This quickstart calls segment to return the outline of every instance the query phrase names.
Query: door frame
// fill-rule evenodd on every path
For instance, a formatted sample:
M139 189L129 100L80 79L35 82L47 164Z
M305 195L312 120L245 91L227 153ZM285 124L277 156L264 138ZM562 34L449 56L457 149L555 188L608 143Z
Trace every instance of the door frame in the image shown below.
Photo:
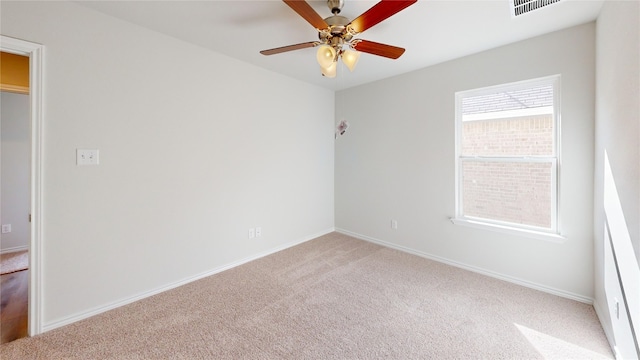
M42 333L42 293L43 282L42 259L43 240L42 231L42 207L43 183L42 179L43 145L43 55L44 49L43 45L6 36L0 34L0 50L6 52L29 57L29 87L30 129L31 152L30 157L30 208L31 214L29 248L29 269L28 328L29 337Z

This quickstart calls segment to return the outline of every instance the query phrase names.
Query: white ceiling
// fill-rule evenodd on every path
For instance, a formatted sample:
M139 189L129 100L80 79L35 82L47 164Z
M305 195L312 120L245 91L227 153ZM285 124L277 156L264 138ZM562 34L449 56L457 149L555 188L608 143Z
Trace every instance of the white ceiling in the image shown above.
M315 48L310 48L268 56L260 55L260 50L317 40L317 31L308 23L280 0L246 0L224 1L213 0L187 1L144 1L79 1L84 6L229 56L303 81L334 90L339 90L408 72L442 62L594 20L597 16L604 0L564 0L516 18L511 17L509 0L422 0L360 34L359 38L406 48L406 52L397 61L364 53L352 74L343 64L338 69L338 77L331 79L323 77L315 58ZM374 0L347 0L340 14L352 20L378 2ZM331 15L325 1L308 1L323 18Z

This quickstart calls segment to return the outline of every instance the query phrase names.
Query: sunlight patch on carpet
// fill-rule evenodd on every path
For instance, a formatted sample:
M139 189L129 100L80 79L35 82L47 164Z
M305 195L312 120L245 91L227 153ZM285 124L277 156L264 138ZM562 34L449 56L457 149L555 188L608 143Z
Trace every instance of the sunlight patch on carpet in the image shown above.
M547 334L540 332L519 324L514 324L521 333L538 352L546 359L614 359L607 354L598 353L577 345L568 342Z

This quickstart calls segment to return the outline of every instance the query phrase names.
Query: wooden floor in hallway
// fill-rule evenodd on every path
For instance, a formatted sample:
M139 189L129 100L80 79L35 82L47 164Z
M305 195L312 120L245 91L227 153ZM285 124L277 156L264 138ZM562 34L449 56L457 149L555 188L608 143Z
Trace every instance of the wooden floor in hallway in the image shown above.
M29 270L23 270L12 273L6 274L0 276L0 344L2 344L27 336L28 332L28 277Z

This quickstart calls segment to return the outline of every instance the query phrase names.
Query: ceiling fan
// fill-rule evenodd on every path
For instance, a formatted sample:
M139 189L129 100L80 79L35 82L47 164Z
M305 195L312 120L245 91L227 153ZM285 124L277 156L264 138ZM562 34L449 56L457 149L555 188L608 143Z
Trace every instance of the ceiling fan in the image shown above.
M367 53L393 59L397 59L405 52L404 48L379 43L362 39L354 38L359 34L415 3L418 0L382 0L352 21L345 17L338 15L344 4L344 0L327 0L327 4L333 15L323 19L305 0L282 0L315 28L318 32L319 41L313 41L259 51L264 55L272 55L290 51L318 46L317 59L323 75L329 77L335 77L338 58L341 58L350 71L354 69L361 52Z

